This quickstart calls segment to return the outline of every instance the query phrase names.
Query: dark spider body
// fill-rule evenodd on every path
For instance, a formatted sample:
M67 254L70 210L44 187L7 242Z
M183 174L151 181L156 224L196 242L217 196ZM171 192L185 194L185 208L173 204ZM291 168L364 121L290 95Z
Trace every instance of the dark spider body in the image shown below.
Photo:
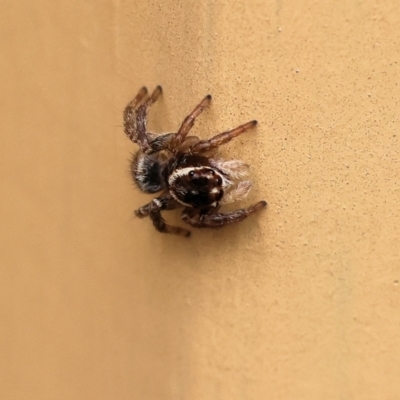
M197 117L211 101L211 95L206 96L203 100L184 121L177 133L170 133L157 135L146 130L148 108L156 101L162 91L159 85L151 95L147 96L147 90L144 86L124 110L124 131L131 140L139 145L139 150L134 156L131 163L131 172L135 183L144 193L155 193L163 191L161 195L134 212L139 217L150 217L159 232L180 234L186 236L191 235L189 230L168 225L161 216L161 211L184 207L181 218L193 227L204 228L216 228L232 223L241 221L253 213L260 210L266 206L266 201L261 201L248 208L224 213L218 212L221 205L245 198L251 188L251 182L240 179L247 175L247 165L237 160L226 161L213 156L218 147L256 125L256 121L251 121L232 130L219 134L208 140L201 140L195 136L187 136Z

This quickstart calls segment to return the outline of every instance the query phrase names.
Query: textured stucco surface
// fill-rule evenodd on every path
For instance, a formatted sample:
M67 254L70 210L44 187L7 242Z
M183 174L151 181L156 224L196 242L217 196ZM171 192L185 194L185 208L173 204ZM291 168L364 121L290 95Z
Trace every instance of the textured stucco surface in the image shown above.
M400 3L395 1L274 1L142 2L121 0L53 2L51 0L1 3L0 120L1 217L2 225L0 283L0 398L5 399L300 399L400 399L400 224L399 195ZM237 226L218 231L195 231L190 240L157 234L148 221L132 219L132 210L150 199L131 187L127 160L134 147L121 132L121 111L142 84L163 84L164 96L154 108L149 125L155 130L174 130L194 105L207 93L213 94L213 104L196 123L195 132L205 137L256 117L259 127L223 149L224 155L251 162L254 189L247 203L263 198L270 204L267 211ZM170 213L166 219L179 224L178 214Z

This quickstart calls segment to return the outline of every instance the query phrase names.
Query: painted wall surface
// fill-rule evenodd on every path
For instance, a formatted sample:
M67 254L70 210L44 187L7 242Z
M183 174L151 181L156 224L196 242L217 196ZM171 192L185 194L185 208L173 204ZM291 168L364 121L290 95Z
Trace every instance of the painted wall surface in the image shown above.
M118 0L53 2L20 0L0 3L0 106L1 234L0 247L0 399L264 399L285 400L350 399L400 399L400 199L399 118L400 86L400 2L375 0L353 1L185 1L145 2ZM136 147L122 134L122 109L142 85L162 85L165 93L153 109L148 126L155 131L173 131L206 93L214 95L212 105L199 119L193 131L204 138L255 118L260 126L221 150L227 158L238 157L251 164L254 188L245 205L266 198L269 209L239 225L216 231L196 230L190 239L158 234L149 221L133 218L133 210L152 199L131 186L128 159ZM168 213L167 220L181 225L178 212Z

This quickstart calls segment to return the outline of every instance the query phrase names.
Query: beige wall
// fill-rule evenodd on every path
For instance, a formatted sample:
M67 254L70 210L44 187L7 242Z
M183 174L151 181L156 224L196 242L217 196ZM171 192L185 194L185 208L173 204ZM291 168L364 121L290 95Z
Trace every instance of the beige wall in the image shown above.
M0 4L1 174L0 399L301 399L400 399L400 257L399 250L400 227L399 196L400 3L396 1L267 1L151 2L118 0L53 2L24 0ZM205 94L213 93L213 103L196 124L195 131L205 137L256 117L260 127L223 149L224 155L251 162L255 187L247 204L265 197L270 208L247 222L218 231L195 231L190 240L156 233L149 221L132 219L132 211L150 199L131 186L128 170L128 156L135 148L121 132L121 111L142 84L164 86L164 96L154 108L150 121L152 129L171 131ZM166 219L179 223L178 214L171 212Z

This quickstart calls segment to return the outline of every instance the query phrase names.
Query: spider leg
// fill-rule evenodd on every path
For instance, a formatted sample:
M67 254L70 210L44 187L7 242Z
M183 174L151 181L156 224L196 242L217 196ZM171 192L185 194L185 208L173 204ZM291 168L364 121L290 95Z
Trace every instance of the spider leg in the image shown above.
M150 148L149 143L152 139L146 130L148 109L153 104L154 104L162 92L161 86L157 86L150 97L146 98L148 92L146 87L141 88L137 95L126 107L123 115L124 131L131 141L138 144L140 148L143 152L147 152ZM145 101L141 104L140 104L144 98Z
M169 233L181 235L186 237L190 236L191 232L183 228L171 226L166 223L161 214L161 211L166 210L171 210L182 206L176 202L170 194L165 194L153 200L149 203L135 211L135 215L140 218L149 217L152 221L155 228L159 231L163 233Z
M150 154L169 149L169 145L173 139L175 137L176 133L169 133L163 134L156 136L156 135L152 133L148 133L148 136L150 140L149 145L150 149L146 153Z
M133 100L129 103L128 104L125 110L127 113L129 109L132 110L136 108L136 107L141 101L148 93L148 91L147 87L143 86L139 91Z
M135 142L137 134L136 129L136 109L142 100L148 93L147 87L142 87L139 91L135 98L128 104L124 110L123 116L124 130L125 134L129 137L129 139Z
M172 150L179 146L185 139L188 133L193 126L196 118L198 117L211 102L211 95L207 95L195 108L184 120L174 138L171 143L170 149Z
M212 208L205 211L186 207L182 213L182 220L183 220L190 225L197 228L219 228L226 225L242 221L252 214L259 211L268 205L265 201L260 201L257 203L247 208L224 213L213 213Z
M219 134L207 140L202 140L195 144L191 146L190 151L193 153L200 153L208 151L217 148L222 145L227 143L234 138L257 125L257 121L253 120L242 125L234 129Z

